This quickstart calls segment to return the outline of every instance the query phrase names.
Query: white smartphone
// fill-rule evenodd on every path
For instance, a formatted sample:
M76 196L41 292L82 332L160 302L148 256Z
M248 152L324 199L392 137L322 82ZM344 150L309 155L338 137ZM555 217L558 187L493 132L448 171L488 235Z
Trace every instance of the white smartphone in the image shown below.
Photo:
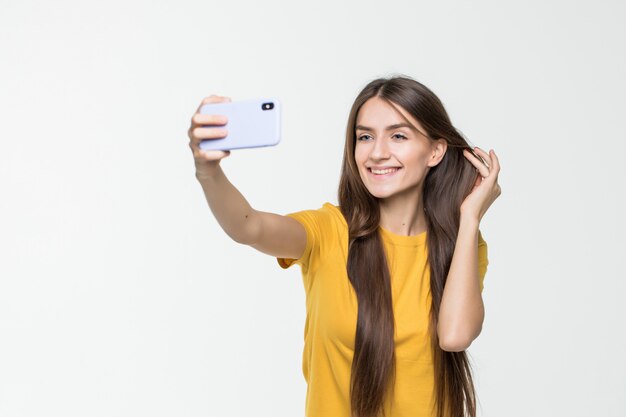
M215 114L227 116L228 120L226 125L214 126L203 126L203 128L227 128L227 137L215 139L204 139L199 144L200 150L228 150L246 148L256 148L276 145L280 142L281 122L280 114L281 108L279 101L274 98L258 98L253 99L229 102L215 103L209 103L202 105L199 111L202 114Z

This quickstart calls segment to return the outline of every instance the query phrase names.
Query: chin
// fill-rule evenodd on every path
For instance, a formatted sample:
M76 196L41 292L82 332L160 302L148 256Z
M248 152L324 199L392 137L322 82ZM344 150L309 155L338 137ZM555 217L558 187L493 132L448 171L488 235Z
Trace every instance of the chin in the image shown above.
M387 198L392 196L398 192L394 190L387 191L385 190L376 189L372 189L368 187L366 187L371 195L374 197L381 199Z

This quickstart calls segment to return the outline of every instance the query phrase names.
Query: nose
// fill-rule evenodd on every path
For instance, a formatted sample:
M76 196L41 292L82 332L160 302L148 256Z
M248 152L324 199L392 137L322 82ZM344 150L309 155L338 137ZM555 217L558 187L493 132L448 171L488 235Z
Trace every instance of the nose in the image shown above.
M389 146L386 140L382 139L375 139L370 154L370 158L373 160L381 160L389 158Z

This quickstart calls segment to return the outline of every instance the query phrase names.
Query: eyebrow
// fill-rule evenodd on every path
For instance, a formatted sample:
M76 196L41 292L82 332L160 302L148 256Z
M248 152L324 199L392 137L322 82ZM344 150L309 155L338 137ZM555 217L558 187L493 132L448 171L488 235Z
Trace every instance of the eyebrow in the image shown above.
M402 127L406 127L412 130L416 130L414 127L407 123L397 123L399 124L395 124L388 126L387 126L386 130L391 130L396 129ZM373 128L366 126L361 125L357 125L355 129L358 130L371 131L375 130Z

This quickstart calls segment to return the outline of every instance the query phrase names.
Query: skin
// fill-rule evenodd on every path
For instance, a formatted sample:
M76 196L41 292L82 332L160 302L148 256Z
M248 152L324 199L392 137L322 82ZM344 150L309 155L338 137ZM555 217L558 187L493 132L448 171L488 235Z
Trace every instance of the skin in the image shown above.
M430 168L438 164L444 156L447 146L445 139L433 141L425 137L425 130L420 123L401 107L377 97L373 97L364 103L360 109L357 118L355 157L361 179L371 194L380 199L381 220L380 225L385 229L399 235L412 236L426 231L426 226L422 195L424 180ZM402 167L393 176L385 179L374 178L367 167L372 165ZM387 131L388 126L406 122L406 118L419 132L409 127L401 127ZM359 126L369 127L373 130L362 130Z

